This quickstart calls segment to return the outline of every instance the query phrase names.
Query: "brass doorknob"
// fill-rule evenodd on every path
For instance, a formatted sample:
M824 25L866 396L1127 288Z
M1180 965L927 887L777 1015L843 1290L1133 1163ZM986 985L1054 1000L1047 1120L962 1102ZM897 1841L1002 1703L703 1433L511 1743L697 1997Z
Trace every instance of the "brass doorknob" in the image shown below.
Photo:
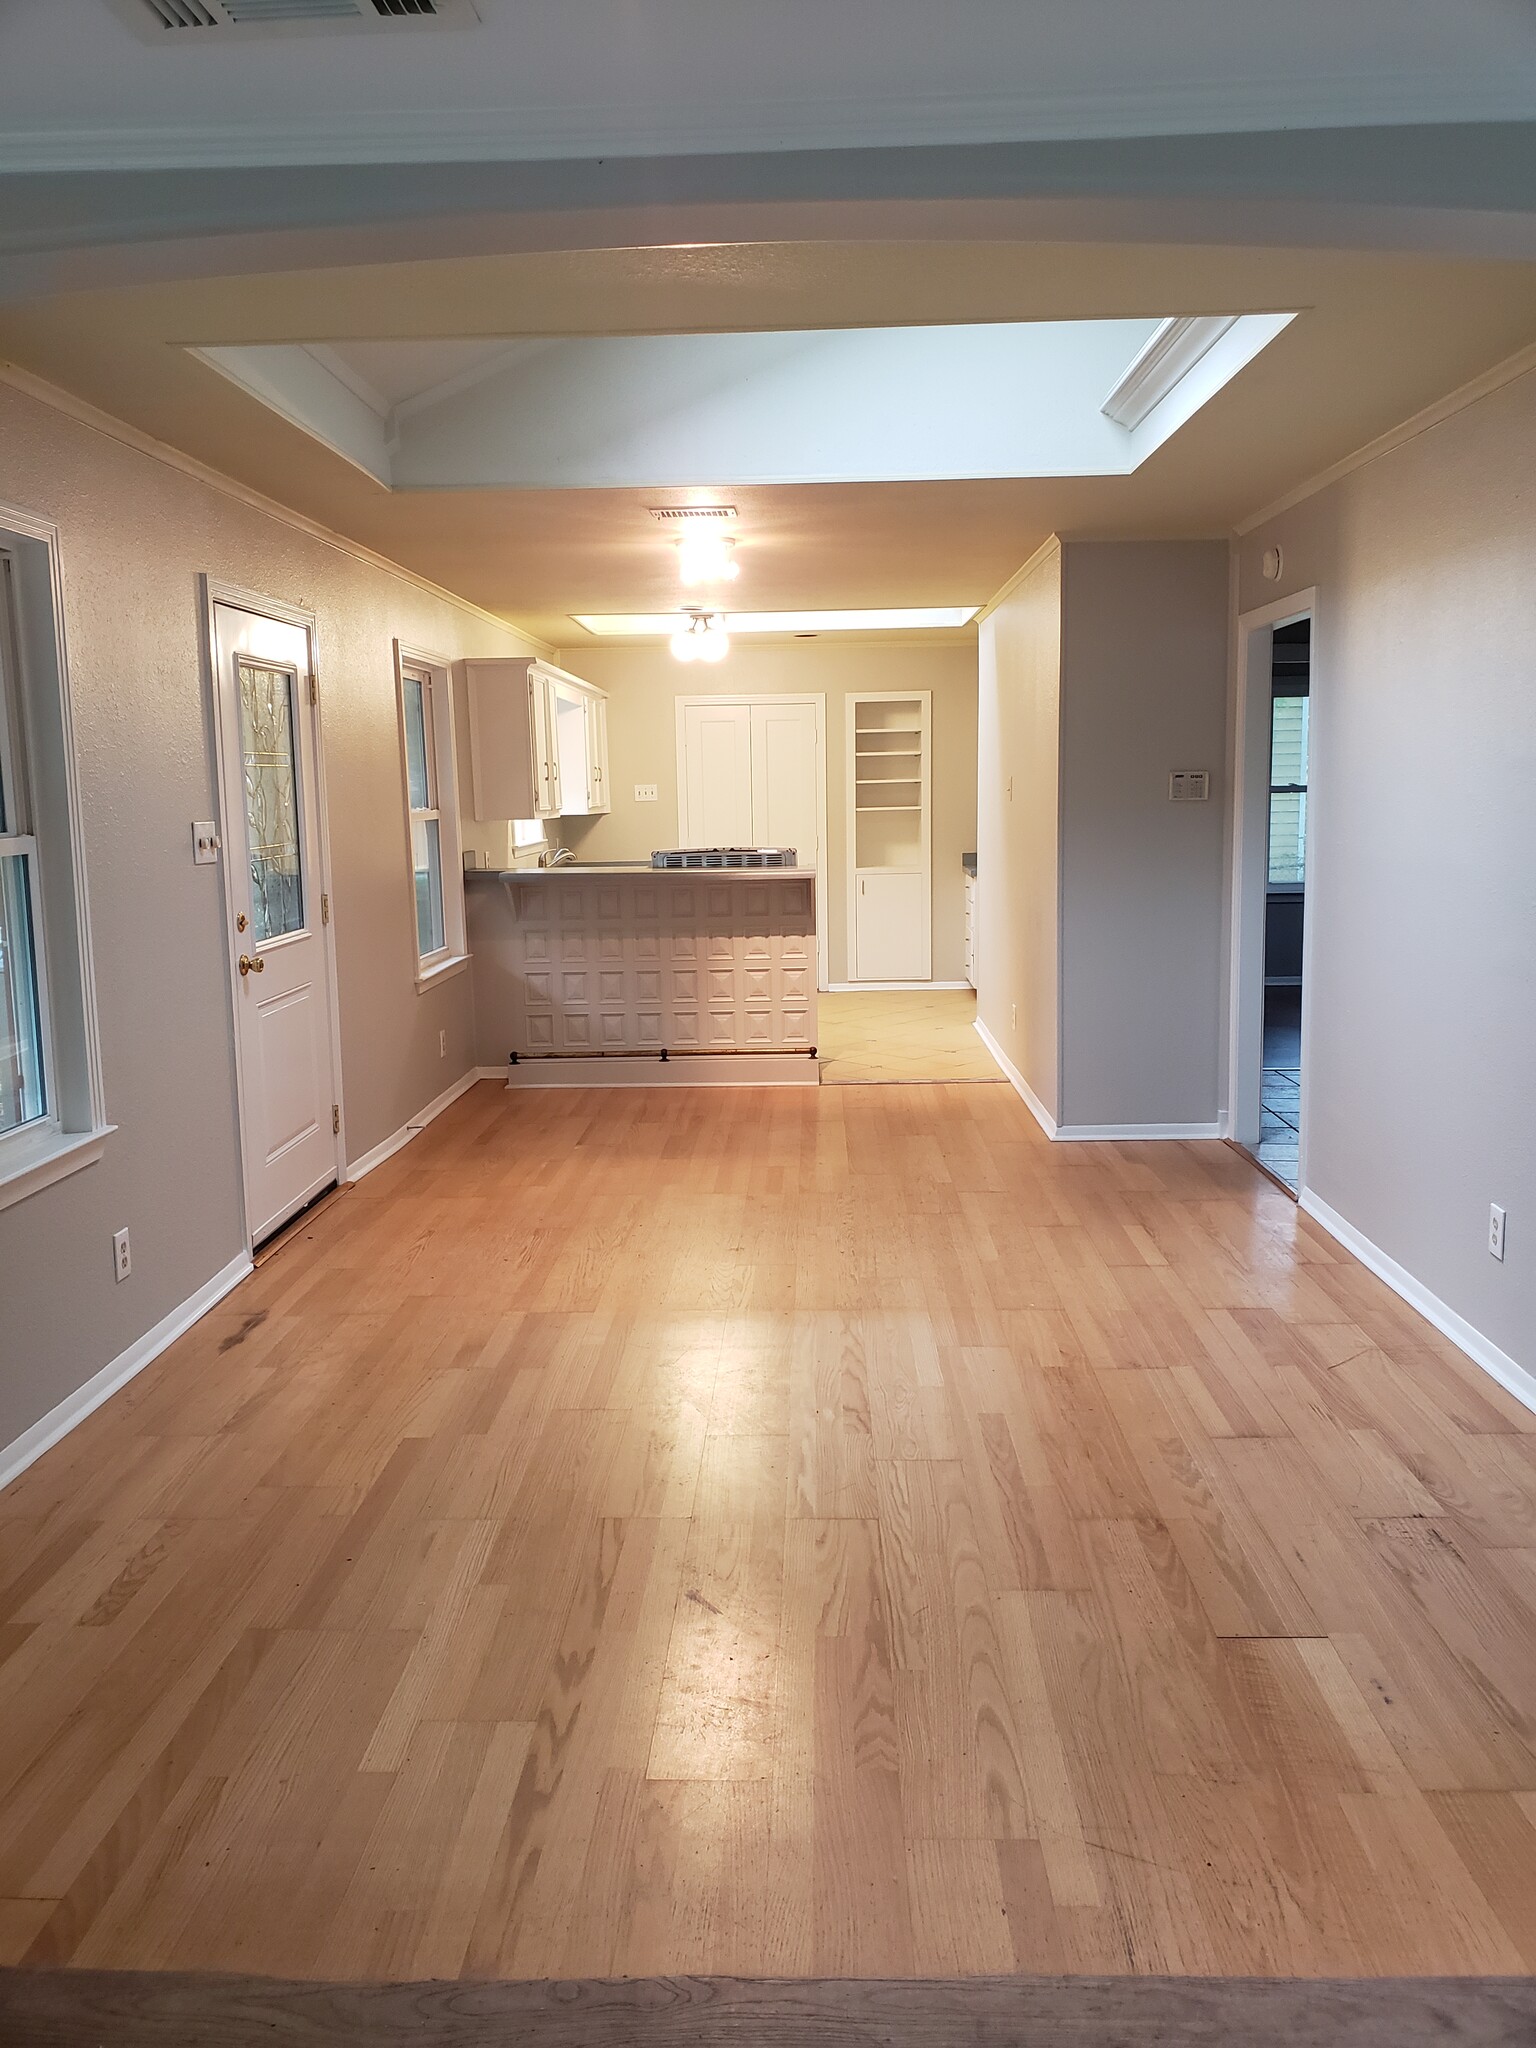
M252 958L244 953L240 955L238 965L241 976L245 977L253 973L259 974L264 972L265 963L263 957Z

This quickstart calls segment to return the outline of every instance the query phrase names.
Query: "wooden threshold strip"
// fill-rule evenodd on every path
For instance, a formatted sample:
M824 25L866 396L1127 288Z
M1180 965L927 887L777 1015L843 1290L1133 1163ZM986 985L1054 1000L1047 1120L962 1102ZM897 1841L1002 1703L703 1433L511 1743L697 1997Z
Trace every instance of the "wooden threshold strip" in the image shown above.
M1310 1980L1134 1977L760 1980L698 1977L540 1982L335 1983L192 1974L12 1970L0 1972L0 2042L38 2048L313 2048L765 2048L1155 2048L1445 2048L1527 2048L1536 2036L1536 1981L1524 1978Z

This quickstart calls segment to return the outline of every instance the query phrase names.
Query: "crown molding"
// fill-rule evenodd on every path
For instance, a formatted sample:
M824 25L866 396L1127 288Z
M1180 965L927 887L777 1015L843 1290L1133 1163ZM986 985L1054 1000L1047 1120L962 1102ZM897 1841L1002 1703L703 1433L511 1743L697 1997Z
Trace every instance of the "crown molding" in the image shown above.
M1536 343L1533 343L1329 467L1236 523L1232 530L1241 539L1352 473L1427 432L1464 409L1536 368Z
M166 444L14 363L0 359L0 383L6 384L82 425L167 466L367 566L380 570L514 637L543 658L553 659L555 648L518 625L431 580Z
M242 168L304 165L545 161L797 151L1245 134L1273 131L1277 125L1274 79L1259 78L1083 92L928 95L876 101L766 100L706 116L698 101L672 101L648 106L550 105L471 110L413 107L352 113L330 110L325 120L41 127L0 132L0 173ZM1443 78L1318 77L1303 91L1287 87L1283 126L1289 131L1531 121L1530 83L1515 78L1448 84Z
M1047 537L977 612L972 622L973 628L979 628L1032 573L1041 562L1053 554L1060 554L1062 546L1061 537L1054 533Z
M1239 322L1240 315L1185 316L1166 318L1128 368L1100 407L1104 415L1127 430L1137 429Z

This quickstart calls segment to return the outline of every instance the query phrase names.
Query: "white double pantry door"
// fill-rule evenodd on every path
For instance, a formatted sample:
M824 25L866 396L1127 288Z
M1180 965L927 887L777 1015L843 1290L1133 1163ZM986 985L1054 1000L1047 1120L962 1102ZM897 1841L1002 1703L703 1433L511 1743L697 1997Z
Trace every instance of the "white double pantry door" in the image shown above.
M815 868L820 984L826 984L826 953L824 697L759 697L681 698L677 700L679 764L679 844L685 847L793 846L803 867Z

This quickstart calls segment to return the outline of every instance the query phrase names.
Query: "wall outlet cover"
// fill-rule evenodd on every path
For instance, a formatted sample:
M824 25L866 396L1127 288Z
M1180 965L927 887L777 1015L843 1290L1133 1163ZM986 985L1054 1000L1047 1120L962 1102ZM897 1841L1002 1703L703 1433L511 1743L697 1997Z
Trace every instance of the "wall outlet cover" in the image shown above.
M131 1274L131 1249L129 1232L126 1228L113 1234L113 1250L115 1278L120 1283Z
M1489 1228L1489 1242L1488 1246L1490 1255L1501 1262L1505 1257L1506 1223L1506 1212L1504 1208L1493 1203L1490 1207Z
M194 865L215 865L220 844L215 822L211 820L193 821L192 830L194 845Z

